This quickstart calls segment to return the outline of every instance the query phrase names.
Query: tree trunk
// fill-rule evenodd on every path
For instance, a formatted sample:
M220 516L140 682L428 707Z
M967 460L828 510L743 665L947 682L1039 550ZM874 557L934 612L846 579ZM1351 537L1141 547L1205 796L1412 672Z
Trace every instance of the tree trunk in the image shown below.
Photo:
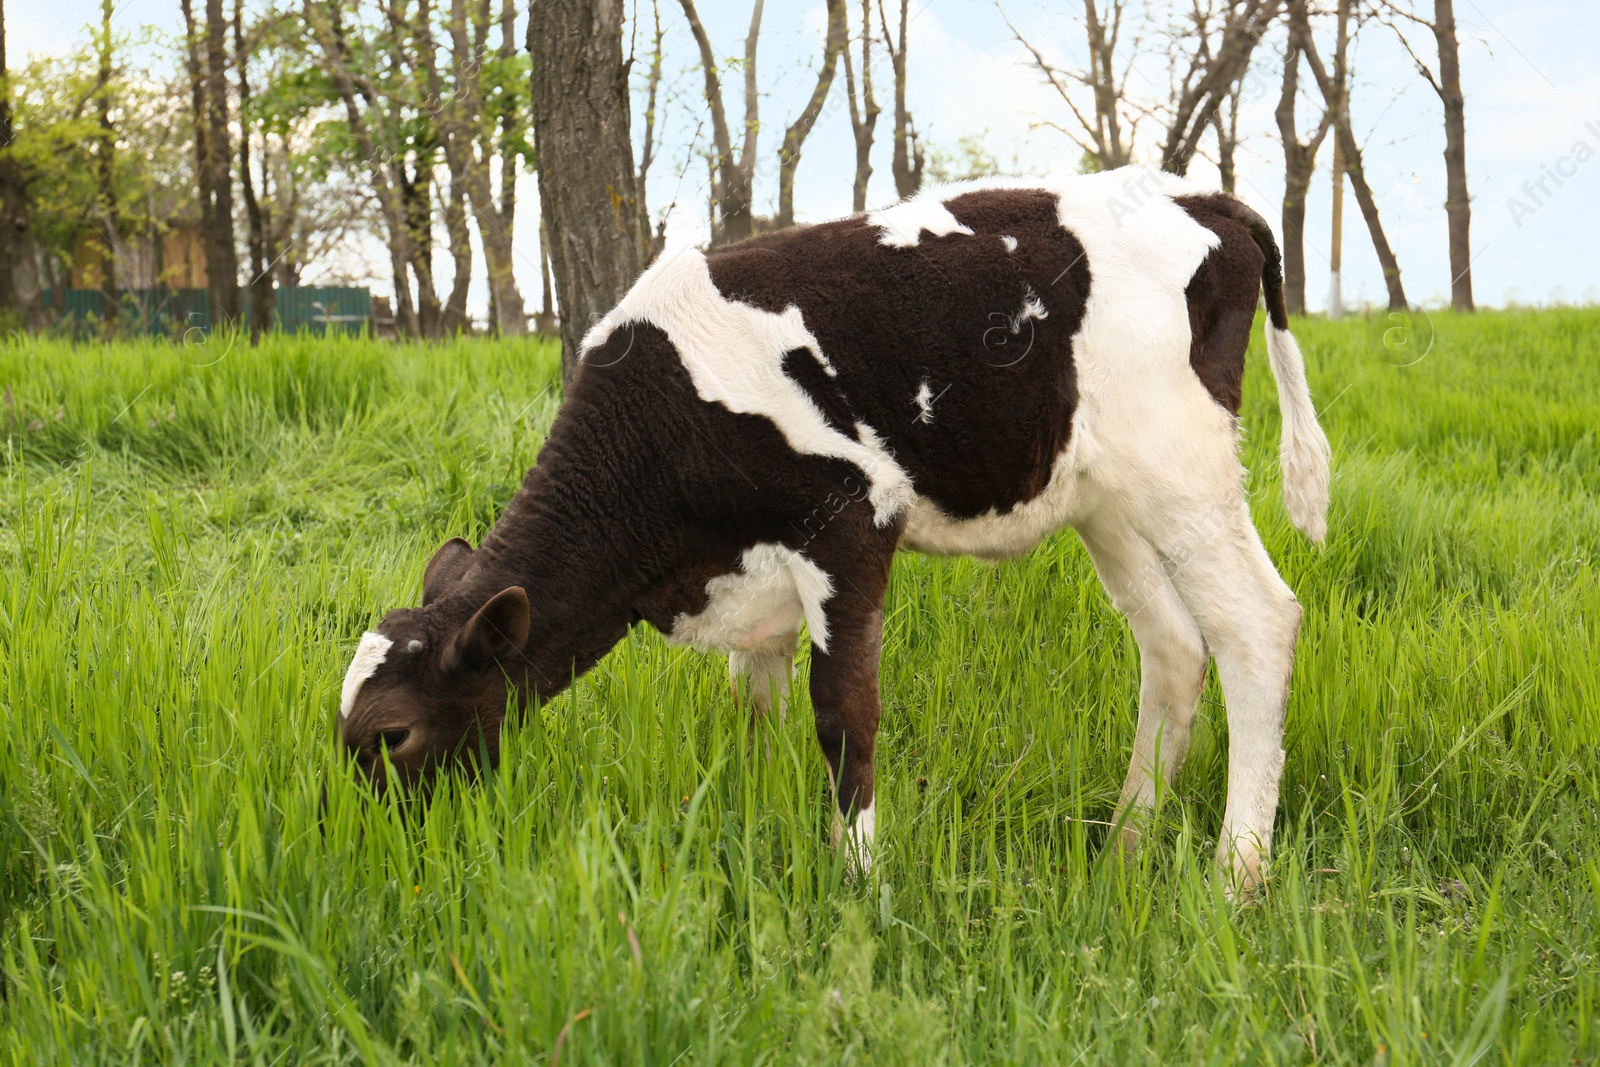
M456 75L456 91L460 99L462 120L455 132L465 139L460 150L467 198L482 241L487 269L492 328L501 336L520 336L526 333L526 310L514 276L514 162L501 150L502 164L509 172L512 188L506 186L507 174L503 171L500 203L495 200L492 178L492 162L497 153L495 125L488 119L480 50L469 39L466 0L452 0L450 27ZM487 26L474 26L480 39L487 33ZM487 0L479 7L480 16L487 17ZM505 145L507 130L501 129L501 145ZM502 17L502 32L507 27Z
M117 274L115 259L119 235L116 223L118 208L114 182L113 159L116 139L115 130L110 118L110 104L112 69L112 0L102 0L102 23L96 97L100 133L97 143L98 212L101 222L100 284L103 320L108 330L114 329L118 310L116 291Z
M415 148L415 160L409 170L403 157L396 161L395 169L408 232L407 261L417 285L417 317L420 336L431 339L441 336L441 308L434 280L432 265L433 242L432 219L432 174L436 159L434 146L420 138Z
M226 38L227 20L223 10L223 0L206 0L207 34L206 64L208 108L208 176L213 209L211 220L214 258L208 257L208 276L213 327L220 321L231 326L238 324L240 309L237 257L233 210L227 74L230 66Z
M900 0L899 9L898 40L891 36L882 4L880 0L880 18L883 22L884 44L890 54L895 86L893 147L891 168L898 196L903 199L914 195L921 186L924 160L906 102L908 9L910 0Z
M462 95L459 91L446 92L438 69L437 52L432 33L431 9L426 4L418 20L419 56L427 88L429 110L433 113L433 129L444 155L449 181L448 195L443 197L442 212L452 264L451 290L439 311L438 331L446 338L471 330L466 308L474 262L468 218L465 153L470 152L469 131L461 113Z
M868 185L872 169L870 159L876 121L881 110L873 96L871 74L871 18L870 0L862 0L861 77L861 88L858 101L855 73L848 47L843 56L845 68L852 130L855 142L855 168L852 186L852 210L859 213L865 210Z
M234 17L235 57L239 79L240 123L239 163L242 195L244 199L247 225L247 243L251 260L249 290L251 294L250 337L252 346L259 344L260 336L271 330L275 299L271 267L276 257L267 212L256 194L251 157L252 137L243 116L251 98L248 76L250 51L247 47L243 23L243 0L235 0ZM268 176L263 153L263 193Z
M471 329L466 308L474 261L467 216L465 191L458 171L451 166L449 194L444 203L443 217L453 263L453 274L451 290L441 313L441 329L446 338Z
M834 79L840 53L847 45L848 34L846 0L826 0L827 25L821 66L811 96L799 117L787 128L779 154L779 203L777 224L781 227L792 226L794 222L793 197L795 175L804 143L821 112Z
M14 139L13 113L5 45L4 0L0 0L0 313L13 312L25 323L34 317L32 304L37 295L25 293L25 279L32 279L25 262L33 253L25 174L21 164L13 157L12 146Z
M1218 143L1218 156L1219 178L1222 190L1231 194L1235 192L1236 178L1235 157L1238 140L1238 114L1243 81L1236 83L1228 99L1226 116L1220 107L1214 116L1213 123Z
M1287 307L1291 314L1303 315L1306 311L1306 283L1305 244L1306 198L1313 178L1316 156L1331 126L1332 112L1325 107L1317 129L1308 143L1299 141L1295 120L1301 47L1298 32L1292 28L1284 62L1282 90L1274 113L1284 152L1284 189L1281 218L1284 283Z
M543 220L551 239L549 248L560 311L563 386L569 385L576 373L581 339L591 324L617 303L643 267L635 171L629 132L630 110L627 76L621 49L623 0L532 0L527 42L532 63L531 104Z
M206 118L206 84L199 50L200 32L189 0L179 0L185 26L185 62L190 84L190 102L194 141L194 176L200 219L201 247L206 257L207 286L209 291L212 263L214 230L212 225L213 207L210 193L209 142ZM194 324L188 321L178 325L185 329ZM209 314L215 316L215 305L211 302Z
M17 214L19 176L11 152L14 134L10 87L5 45L5 23L4 0L0 0L0 313L17 310L17 302L12 266L23 246L19 238L17 220L26 221L26 213Z
M542 298L541 308L535 318L536 332L543 336L555 336L557 331L550 268L548 229L541 217L540 224L540 248L539 252Z
M484 247L493 316L492 328L501 336L521 336L527 332L525 305L514 277L514 253L511 228L512 220L502 218L493 205L487 159L483 160L481 169L468 163L468 196Z
M1435 0L1435 17L1432 27L1437 42L1440 64L1438 89L1443 104L1446 139L1444 154L1447 182L1446 210L1447 214L1450 266L1452 277L1452 307L1459 311L1472 311L1475 307L1472 288L1470 238L1470 205L1466 169L1464 98L1461 83L1458 45L1452 0Z
M1305 57L1327 105L1335 111L1334 130L1341 152L1343 167L1362 213L1385 279L1390 309L1402 310L1408 307L1401 280L1398 263L1384 233L1376 201L1365 179L1360 151L1350 127L1347 107L1343 106L1343 87L1335 85L1321 61L1311 34L1304 0L1297 0L1292 6L1292 16L1300 30ZM1341 18L1347 14L1351 0L1340 0Z
M700 53L705 80L705 93L712 120L714 144L712 198L716 213L711 242L717 244L739 240L753 233L754 219L752 202L757 135L759 130L756 67L757 44L765 0L756 0L745 44L744 78L745 110L744 138L738 158L734 156L716 60L693 0L680 0Z
M667 219L664 213L653 234L647 201L647 176L655 157L656 145L657 105L664 64L664 33L661 22L659 0L652 0L654 35L648 74L643 140L636 179L641 236L646 242L642 257L647 264L664 248ZM541 317L548 312L549 302L546 298Z
M498 205L490 204L495 217L498 265L492 260L489 265L491 293L495 301L494 326L500 336L525 336L529 330L526 304L515 279L515 253L513 245L516 219L515 184L520 161L512 145L515 123L526 120L526 116L518 116L509 108L501 113L499 152L501 166ZM501 44L499 55L504 60L510 60L516 53L514 30L516 12L513 0L503 0L500 18ZM642 209L644 198L641 184L637 201ZM486 142L485 155L490 147Z

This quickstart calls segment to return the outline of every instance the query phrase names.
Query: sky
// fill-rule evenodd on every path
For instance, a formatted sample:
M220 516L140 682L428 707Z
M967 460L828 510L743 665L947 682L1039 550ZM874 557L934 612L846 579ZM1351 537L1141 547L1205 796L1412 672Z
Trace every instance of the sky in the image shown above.
M1600 34L1600 5L1569 0L1456 0L1466 111L1474 286L1480 305L1600 302L1600 262L1591 245L1600 230L1600 72L1591 55ZM1062 101L1041 80L1007 27L1005 17L1055 63L1080 64L1085 53L1080 6L1070 0L912 0L909 42L908 104L926 143L953 149L962 138L977 137L1006 170L1039 175L1074 173L1082 152L1065 135L1040 124L1071 122ZM1449 302L1442 108L1389 30L1373 24L1355 42L1352 122L1364 147L1366 169L1411 302L1431 307ZM677 1L661 0L665 47L662 147L647 189L653 215L668 211L668 243L704 241L707 233L704 103L698 57ZM820 1L768 0L758 54L761 120L758 211L776 211L776 152L785 128L801 110L814 82L825 20ZM1243 94L1237 192L1277 226L1282 192L1282 164L1274 119L1284 32L1279 26L1263 41ZM841 74L803 155L795 186L799 221L836 217L850 212L854 151ZM64 54L83 42L99 16L99 0L13 0L6 13L8 50L14 68L28 54ZM1330 138L1324 147L1307 210L1308 297L1313 310L1326 306L1331 238ZM1346 192L1343 287L1346 306L1384 302L1383 279L1354 199ZM537 184L530 174L520 181L516 271L531 310L538 304ZM880 116L867 207L891 203L892 85L885 62L876 74ZM1152 105L1165 96L1169 57L1155 30L1147 29L1131 59L1130 96ZM698 0L718 57L742 56L751 0ZM112 19L124 31L151 24L173 33L181 25L178 0L119 0ZM353 265L370 267L374 292L388 292L387 257L375 240L348 250ZM1147 120L1136 131L1135 157L1153 163L1159 159L1157 123ZM1302 130L1318 117L1304 75L1299 120ZM726 88L729 114L743 116L743 103L736 80ZM1215 182L1215 165L1197 158L1190 177ZM481 316L488 300L480 281L468 301ZM1421 55L1433 60L1431 35L1414 38ZM646 38L640 33L636 74L645 66ZM439 276L448 277L449 260L440 249Z

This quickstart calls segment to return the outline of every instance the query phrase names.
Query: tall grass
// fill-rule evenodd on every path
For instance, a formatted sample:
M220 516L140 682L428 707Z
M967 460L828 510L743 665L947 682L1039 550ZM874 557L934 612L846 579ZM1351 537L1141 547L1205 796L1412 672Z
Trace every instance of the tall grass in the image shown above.
M557 406L555 352L534 341L399 347L358 340L275 339L258 349L9 342L0 353L0 688L0 1056L11 1062L952 1062L1566 1063L1600 1054L1600 843L1596 842L1600 744L1600 313L1553 311L1439 316L1433 350L1403 367L1364 322L1298 325L1337 460L1329 546L1317 551L1294 534L1277 498L1275 400L1258 343L1247 378L1245 451L1257 524L1307 611L1287 722L1289 754L1270 891L1255 904L1229 905L1210 862L1224 797L1226 726L1219 690L1208 683L1192 752L1145 851L1125 866L1102 847L1133 732L1138 652L1071 533L1002 566L908 556L898 560L886 615L879 865L858 883L827 844L827 783L804 699L752 742L726 690L723 664L637 631L571 692L528 716L509 736L502 770L479 787L448 783L428 805L368 801L335 762L332 708L354 640L380 611L415 600L425 559L449 535L481 536L532 461ZM329 818L318 826L318 788L332 768Z

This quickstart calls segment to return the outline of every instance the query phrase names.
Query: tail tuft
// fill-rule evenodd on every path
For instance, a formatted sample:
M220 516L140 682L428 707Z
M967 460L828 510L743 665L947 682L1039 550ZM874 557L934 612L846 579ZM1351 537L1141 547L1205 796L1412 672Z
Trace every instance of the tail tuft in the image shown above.
M1268 322L1267 327L1267 345L1271 367L1277 384L1282 424L1280 455L1285 503L1292 521L1311 541L1320 544L1326 538L1329 495L1331 452L1327 439L1318 422L1306 379L1303 358L1295 338L1288 330Z

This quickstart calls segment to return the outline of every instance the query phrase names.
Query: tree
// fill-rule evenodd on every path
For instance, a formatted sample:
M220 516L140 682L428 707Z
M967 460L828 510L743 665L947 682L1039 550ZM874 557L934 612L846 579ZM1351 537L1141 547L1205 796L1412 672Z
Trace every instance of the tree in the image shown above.
M892 169L897 195L903 199L915 194L921 186L924 166L924 155L906 102L908 9L910 0L899 0L898 40L891 34L883 1L879 0L879 12L883 33L883 43L890 56L894 78L895 90Z
M802 145L820 115L833 81L840 56L847 46L848 36L846 0L826 0L827 24L821 64L811 96L798 118L786 129L784 140L779 152L779 201L777 225L781 227L794 225L793 197L795 173L800 159Z
M1316 156L1332 125L1333 110L1324 106L1316 128L1308 141L1300 142L1295 115L1299 83L1298 76L1302 55L1300 34L1297 26L1292 25L1283 64L1282 87L1275 114L1284 153L1284 190L1281 213L1282 247L1285 291L1288 310L1294 314L1304 314L1306 310L1306 277L1304 232L1306 219L1306 198L1314 172Z
M528 47L531 63L531 105L543 220L560 313L563 385L569 385L577 372L579 345L587 328L621 298L643 267L647 235L642 232L631 140L627 72L621 51L622 0L534 0L530 8Z
M243 0L235 0L234 17L235 60L239 89L239 165L240 187L246 214L246 242L251 259L249 289L251 294L250 337L252 345L258 344L261 335L271 329L276 295L271 269L278 255L274 232L269 215L270 208L257 193L252 157L253 142L251 125L247 114L253 101L248 69L256 41L248 39L245 29ZM262 193L266 192L267 173L263 156Z
M230 117L228 76L232 66L227 45L229 21L224 12L222 0L206 0L206 95L207 99L206 170L206 194L212 202L207 267L213 323L237 324L240 316L240 304L233 206L233 181L229 123Z
M1213 116L1213 126L1218 144L1218 158L1219 178L1222 189L1230 194L1235 191L1236 178L1235 167L1235 153L1239 141L1238 122L1243 83L1242 79L1235 82L1227 97L1226 115L1220 107Z
M65 288L79 286L100 289L99 319L114 305L119 329L132 317L133 305L115 301L117 289L160 289L167 277L169 247L198 252L183 237L197 236L199 160L192 150L196 126L184 120L192 86L183 73L174 78L165 71L159 32L147 28L133 35L108 30L103 14L86 43L65 55L36 58L7 80L11 138L0 159L18 178L16 216L26 220L8 261L25 326L45 327L44 289L59 310ZM139 314L156 312L161 305L140 302Z
M638 172L633 185L638 191L638 230L645 238L645 262L655 259L667 243L667 215L663 213L654 233L650 233L650 208L645 197L646 182L650 177L650 164L656 162L656 100L661 92L661 65L666 57L666 49L662 44L667 37L661 29L661 1L650 0L650 13L656 25L656 35L650 49L650 69L645 76L645 143L638 157ZM547 259L541 254L539 270L544 291L544 305L539 313L539 322L544 322L550 311L550 276L546 269ZM539 242L544 242L544 229L539 231ZM543 325L538 329L547 332Z
M870 160L876 122L881 110L873 94L871 49L872 37L870 0L862 0L860 93L848 46L843 55L846 77L849 112L856 151L854 179L852 184L853 210L859 212L865 210L867 188L872 169Z
M1306 0L1290 0L1290 17L1299 34L1305 59L1316 80L1325 104L1334 112L1334 133L1339 147L1344 175L1348 177L1365 221L1384 276L1390 309L1403 310L1408 307L1400 276L1399 266L1384 232L1376 201L1365 178L1360 149L1351 129L1347 96L1349 76L1345 64L1345 46L1348 38L1342 28L1336 58L1336 77L1329 74L1319 55L1310 26ZM1352 15L1352 0L1338 0L1337 15L1342 26L1347 25Z
M222 0L206 0L204 27L197 22L189 0L179 0L185 24L185 58L190 87L196 168L195 177L207 271L211 324L238 323L239 302L232 192L232 163L229 145L229 106L228 73L231 68L226 41L228 22L223 15Z
M1471 271L1470 229L1471 212L1466 169L1464 103L1459 60L1459 48L1452 0L1433 0L1434 16L1430 21L1393 0L1384 0L1383 7L1391 16L1385 20L1405 47L1416 68L1441 100L1445 129L1446 207L1451 275L1452 307L1459 311L1474 311ZM1394 23L1393 17L1399 17L1428 30L1435 39L1438 61L1437 77L1412 46L1404 31Z
M500 23L501 45L493 64L487 58L489 0L479 1L469 24L465 0L452 0L450 23L456 89L464 122L470 123L464 160L464 176L469 202L482 240L487 268L494 330L503 336L519 336L527 332L527 312L514 276L515 174L527 147L519 141L525 105L523 89L525 74L516 62L513 32L516 11L509 0L503 0ZM501 190L497 201L492 178L492 163L498 154L501 164ZM496 100L499 111L489 103Z
M208 138L208 126L206 118L206 82L200 54L200 31L194 15L190 0L179 0L185 28L184 55L189 91L190 120L193 128L194 182L199 208L199 222L203 245L209 265L212 252L214 203L211 195ZM210 315L213 322L220 316L220 306L213 298L210 302Z
M1282 8L1282 0L1196 0L1183 19L1172 28L1173 79L1162 152L1162 168L1180 175L1186 174L1206 129L1215 125L1216 115L1246 74L1254 49Z
M424 106L433 117L434 134L443 152L448 176L448 192L443 196L442 217L452 261L451 291L441 307L438 328L441 335L450 337L469 329L466 305L474 266L474 255L468 218L467 164L472 126L459 91L445 89L434 46L430 43L419 52L423 63L422 75L426 88ZM457 81L476 72L452 71ZM423 23L422 32L432 35L431 25Z
M117 275L116 262L121 244L117 223L117 201L114 173L114 159L117 139L116 130L110 118L113 92L112 39L113 0L102 0L102 26L96 42L98 65L95 99L98 121L98 135L94 143L97 185L96 210L101 235L99 275L103 321L109 329L114 329L118 308L116 289Z
M651 0L654 31L646 82L646 100L642 148L635 182L638 192L638 208L640 219L640 232L646 236L645 258L647 262L660 252L665 242L666 213L664 213L652 234L646 195L648 174L655 159L658 97L663 73L664 51L664 33L660 16L659 0ZM543 323L550 312L550 300L547 259L541 255L541 268L544 301L538 318ZM541 227L541 246L545 237ZM543 325L541 331L548 332Z
M348 134L378 202L387 239L396 300L395 311L399 332L414 337L421 327L407 272L416 261L413 246L413 209L408 211L408 201L415 200L414 181L406 170L406 157L411 150L399 116L386 114L393 102L362 63L368 54L384 50L363 45L359 58L347 30L339 0L305 0L305 20L322 52L325 66L345 115Z
M355 157L348 129L340 119L342 104L314 43L305 41L302 21L294 12L269 8L264 16L245 27L250 75L248 90L239 105L241 140L249 140L255 172L251 182L262 213L263 242L270 251L268 276L279 288L301 285L308 269L319 284L337 284L357 280L340 274L339 254L359 232L382 229L365 161ZM252 270L252 283L262 272Z
M714 148L712 158L712 200L716 210L712 233L713 244L739 240L754 233L753 188L759 125L759 108L756 57L764 0L755 0L746 41L743 61L745 118L742 145L736 158L733 151L718 65L693 0L680 0L699 50L705 79L705 94L712 121Z
M0 0L0 317L15 316L17 321L25 321L32 315L36 292L24 282L28 275L25 260L32 257L32 237L28 204L29 176L15 149L15 114L6 55L4 0Z
M1119 75L1115 67L1115 52L1122 37L1126 0L1111 0L1108 10L1109 19L1103 19L1094 0L1084 0L1086 40L1090 65L1081 69L1057 68L1006 19L1015 40L1029 52L1032 62L1069 110L1077 126L1065 126L1049 120L1039 124L1059 131L1079 146L1097 169L1109 171L1130 162L1135 120L1124 126L1122 113L1132 56ZM1092 104L1087 110L1075 100L1074 85L1089 89ZM1136 54L1139 46L1136 40L1130 52Z

